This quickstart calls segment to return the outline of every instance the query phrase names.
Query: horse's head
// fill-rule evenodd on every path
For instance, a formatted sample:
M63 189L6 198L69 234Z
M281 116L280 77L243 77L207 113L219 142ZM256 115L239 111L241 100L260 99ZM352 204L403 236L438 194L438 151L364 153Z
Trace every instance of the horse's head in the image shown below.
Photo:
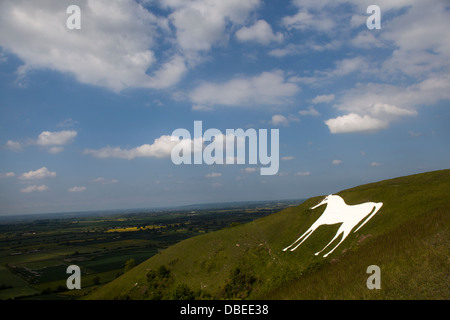
M329 195L325 197L321 202L314 206L309 209L313 210L318 207L324 204L327 204L330 199L333 195Z

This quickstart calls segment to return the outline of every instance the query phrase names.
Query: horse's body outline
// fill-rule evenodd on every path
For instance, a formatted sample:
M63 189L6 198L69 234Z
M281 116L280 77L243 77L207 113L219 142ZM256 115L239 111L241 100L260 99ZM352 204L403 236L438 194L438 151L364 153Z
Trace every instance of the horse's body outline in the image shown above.
M314 255L318 255L342 234L342 238L334 248L323 256L324 257L328 256L331 253L341 244L354 228L357 225L365 218L367 219L353 232L357 231L366 223L379 211L383 204L382 202L370 202L354 205L347 205L343 199L340 196L331 194L327 196L318 204L310 208L312 210L324 204L328 205L320 217L295 241L289 246L283 249L284 252L299 242L291 251L297 249L320 225L329 225L341 223L341 225L332 240L321 250Z

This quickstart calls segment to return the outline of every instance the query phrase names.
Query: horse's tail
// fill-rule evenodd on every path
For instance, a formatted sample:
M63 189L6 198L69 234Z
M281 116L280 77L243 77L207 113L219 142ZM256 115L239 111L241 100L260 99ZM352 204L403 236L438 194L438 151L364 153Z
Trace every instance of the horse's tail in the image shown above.
M356 232L366 223L379 211L383 204L384 203L378 202L380 203L374 203L374 207L370 214L366 219L354 232Z

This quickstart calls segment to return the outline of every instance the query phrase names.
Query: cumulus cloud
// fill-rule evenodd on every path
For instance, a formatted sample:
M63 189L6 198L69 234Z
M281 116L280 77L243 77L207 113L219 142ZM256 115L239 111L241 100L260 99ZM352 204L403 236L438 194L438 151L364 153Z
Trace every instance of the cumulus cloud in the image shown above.
M67 118L59 122L56 126L59 127L70 127L74 126L79 123L71 118Z
M47 1L38 3L22 0L5 0L0 3L0 45L18 56L24 63L18 70L18 74L24 76L31 70L44 68L71 74L80 82L104 87L117 91L131 87L156 87L169 86L177 82L184 69L179 59L171 59L160 61L155 57L154 48L157 36L169 30L167 18L157 17L134 0L114 1L100 1L84 0L82 6L82 20L81 30L68 30L65 25L67 14L65 9L71 3L58 1Z
M214 173L210 173L205 176L208 178L212 178L221 177L222 175L222 173L218 173L212 172Z
M14 151L18 151L22 149L23 147L21 143L16 141L8 140L6 144L6 148L7 148Z
M15 176L15 173L13 172L9 172L5 173L0 173L0 178L4 178L13 177Z
M26 142L19 142L8 140L6 144L6 148L14 151L18 151L26 147L36 145L40 146L45 147L48 152L55 154L63 151L65 145L72 143L74 139L77 135L77 131L71 130L66 130L62 131L54 131L56 132L45 131L41 132L36 140L28 138Z
M289 125L289 121L288 120L285 116L281 115L273 115L272 117L271 124L275 126L287 126Z
M334 100L335 99L335 95L334 94L330 94L328 95L319 95L312 99L311 102L314 104L324 103L328 103Z
M116 179L108 179L101 177L99 177L93 180L92 181L92 182L97 183L99 183L103 185L114 184L120 182Z
M181 55L176 55L165 63L148 78L143 84L151 88L157 89L161 89L170 87L178 83L187 71L187 67L185 59Z
M163 0L159 2L163 8L172 10L169 16L169 20L176 30L176 42L183 52L188 56L196 52L210 50L212 46L220 44L227 40L228 36L228 29L229 25L239 25L244 23L249 14L261 4L261 0L251 0L247 1L233 0L224 1L222 0L192 0L188 1L182 0Z
M323 11L319 16L311 13L308 9L300 9L296 14L291 16L287 16L282 19L282 24L289 30L298 30L302 31L313 30L322 32L326 32L332 30L336 25L335 21Z
M311 106L307 109L309 110L302 110L298 111L298 114L304 116L318 116L321 114L312 106Z
M341 160L336 159L332 161L332 164L335 165L340 165L342 162L342 160Z
M84 192L86 189L86 187L81 187L75 186L73 187L68 189L68 192L74 193L75 192Z
M119 147L105 147L97 150L91 149L87 149L82 152L85 154L90 154L98 158L116 158L127 159L131 160L137 157L144 157L165 158L170 157L173 147L178 144L179 140L172 140L172 136L168 135L164 135L154 140L154 144L146 144L130 149L123 149Z
M425 2L416 1L410 6L406 12L390 22L389 32L382 33L381 38L382 40L395 45L396 49L388 59L384 62L382 72L390 74L397 73L406 74L410 76L418 78L423 77L429 77L433 74L443 74L447 73L450 66L450 34L441 32L448 23L448 4L444 1L433 0ZM439 37L433 36L440 33Z
M79 82L104 87L117 92L129 88L143 88L162 89L176 85L189 70L205 60L204 54L209 52L214 46L221 46L227 43L232 33L244 25L252 12L260 6L262 0L191 0L187 1L173 0L150 1L138 0L107 1L103 0L82 0L77 3L81 9L81 30L67 30L65 23L68 16L65 9L70 5L70 1L47 1L40 3L24 0L5 0L0 2L0 45L6 50L18 56L24 63L17 70L18 77L25 77L31 70L42 69L49 69L73 75ZM265 26L259 23L254 31L267 31ZM147 4L156 9L155 14L145 8ZM278 41L280 34L272 34L272 41ZM267 41L261 38L257 36L258 41Z
M56 177L56 172L52 172L47 169L46 167L42 167L42 168L36 170L23 173L19 178L19 179L24 180L33 180L47 178L51 178Z
M378 131L378 130L386 128L389 124L385 121L382 121L371 117L367 115L363 116L354 113L350 113L350 114L327 120L325 123L329 128L330 132L334 134L339 133L361 132L365 132L369 133Z
M275 34L272 29L270 25L264 20L258 20L252 26L248 27L243 27L236 32L236 36L238 40L243 42L247 41L261 43L259 44L267 45L273 42L279 43L283 41L284 37L282 33L278 32Z
M300 88L294 83L288 81L285 77L284 72L278 71L264 72L259 75L252 77L236 77L224 83L206 83L201 85L192 91L189 95L192 102L196 105L204 105L209 106L213 105L236 106L245 106L249 107L284 104L293 96L300 91Z
M77 136L77 132L72 130L70 131L66 130L68 131L49 132L51 131L43 131L38 137L36 144L42 146L62 146L71 143L76 136Z
M369 30L365 30L361 32L358 35L349 41L354 46L358 48L362 48L367 49L374 48L385 47L385 45L380 39L376 38L374 34ZM366 16L362 18L364 19L364 25L365 23L367 18Z
M360 56L355 57L343 59L335 62L336 67L329 74L329 76L334 76L338 77L347 75L356 72L364 72L367 68L368 70L369 63L366 59Z
M349 27L354 28L358 26L365 25L368 15L352 15L350 22L347 15L336 14L340 6L347 6L351 5L359 13L365 13L368 6L374 3L370 1L362 0L292 0L293 5L298 6L298 13L294 15L284 17L283 22L287 28L303 31L330 32L336 30L340 31ZM392 9L396 9L411 5L411 0L399 0L395 1L385 0L380 0L376 3L386 12Z
M28 186L22 189L21 190L22 193L40 192L42 192L48 190L48 187L45 185L36 186L38 185L31 185L33 186Z
M269 121L270 124L274 126L285 126L285 127L289 126L290 122L299 122L300 120L299 118L293 115L289 115L288 117L278 114L272 116L271 121Z
M348 114L324 121L329 128L331 133L372 132L387 128L391 122L396 121L405 117L412 117L418 115L417 107L433 104L443 99L450 99L450 77L446 75L441 76L432 77L406 87L384 84L371 83L363 84L359 84L354 88L347 91L335 106L339 110Z

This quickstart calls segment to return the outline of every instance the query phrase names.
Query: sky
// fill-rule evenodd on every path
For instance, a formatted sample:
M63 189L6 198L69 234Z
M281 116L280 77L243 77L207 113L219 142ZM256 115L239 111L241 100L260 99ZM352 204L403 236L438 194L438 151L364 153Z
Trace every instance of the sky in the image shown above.
M292 0L280 1L246 0L45 0L40 1L2 0L0 4L0 215L159 207L201 203L290 199L300 199L333 193L362 184L422 172L449 168L450 72L450 3L442 0L418 1L392 0ZM279 130L279 169L275 175L260 175L261 164L174 164L170 156L175 142L170 139L173 131L182 127L193 134L194 121L202 121L203 130L214 128L224 133L229 129ZM366 11L371 4L380 7L380 29L370 28L375 11ZM70 5L78 5L79 13L67 10Z

